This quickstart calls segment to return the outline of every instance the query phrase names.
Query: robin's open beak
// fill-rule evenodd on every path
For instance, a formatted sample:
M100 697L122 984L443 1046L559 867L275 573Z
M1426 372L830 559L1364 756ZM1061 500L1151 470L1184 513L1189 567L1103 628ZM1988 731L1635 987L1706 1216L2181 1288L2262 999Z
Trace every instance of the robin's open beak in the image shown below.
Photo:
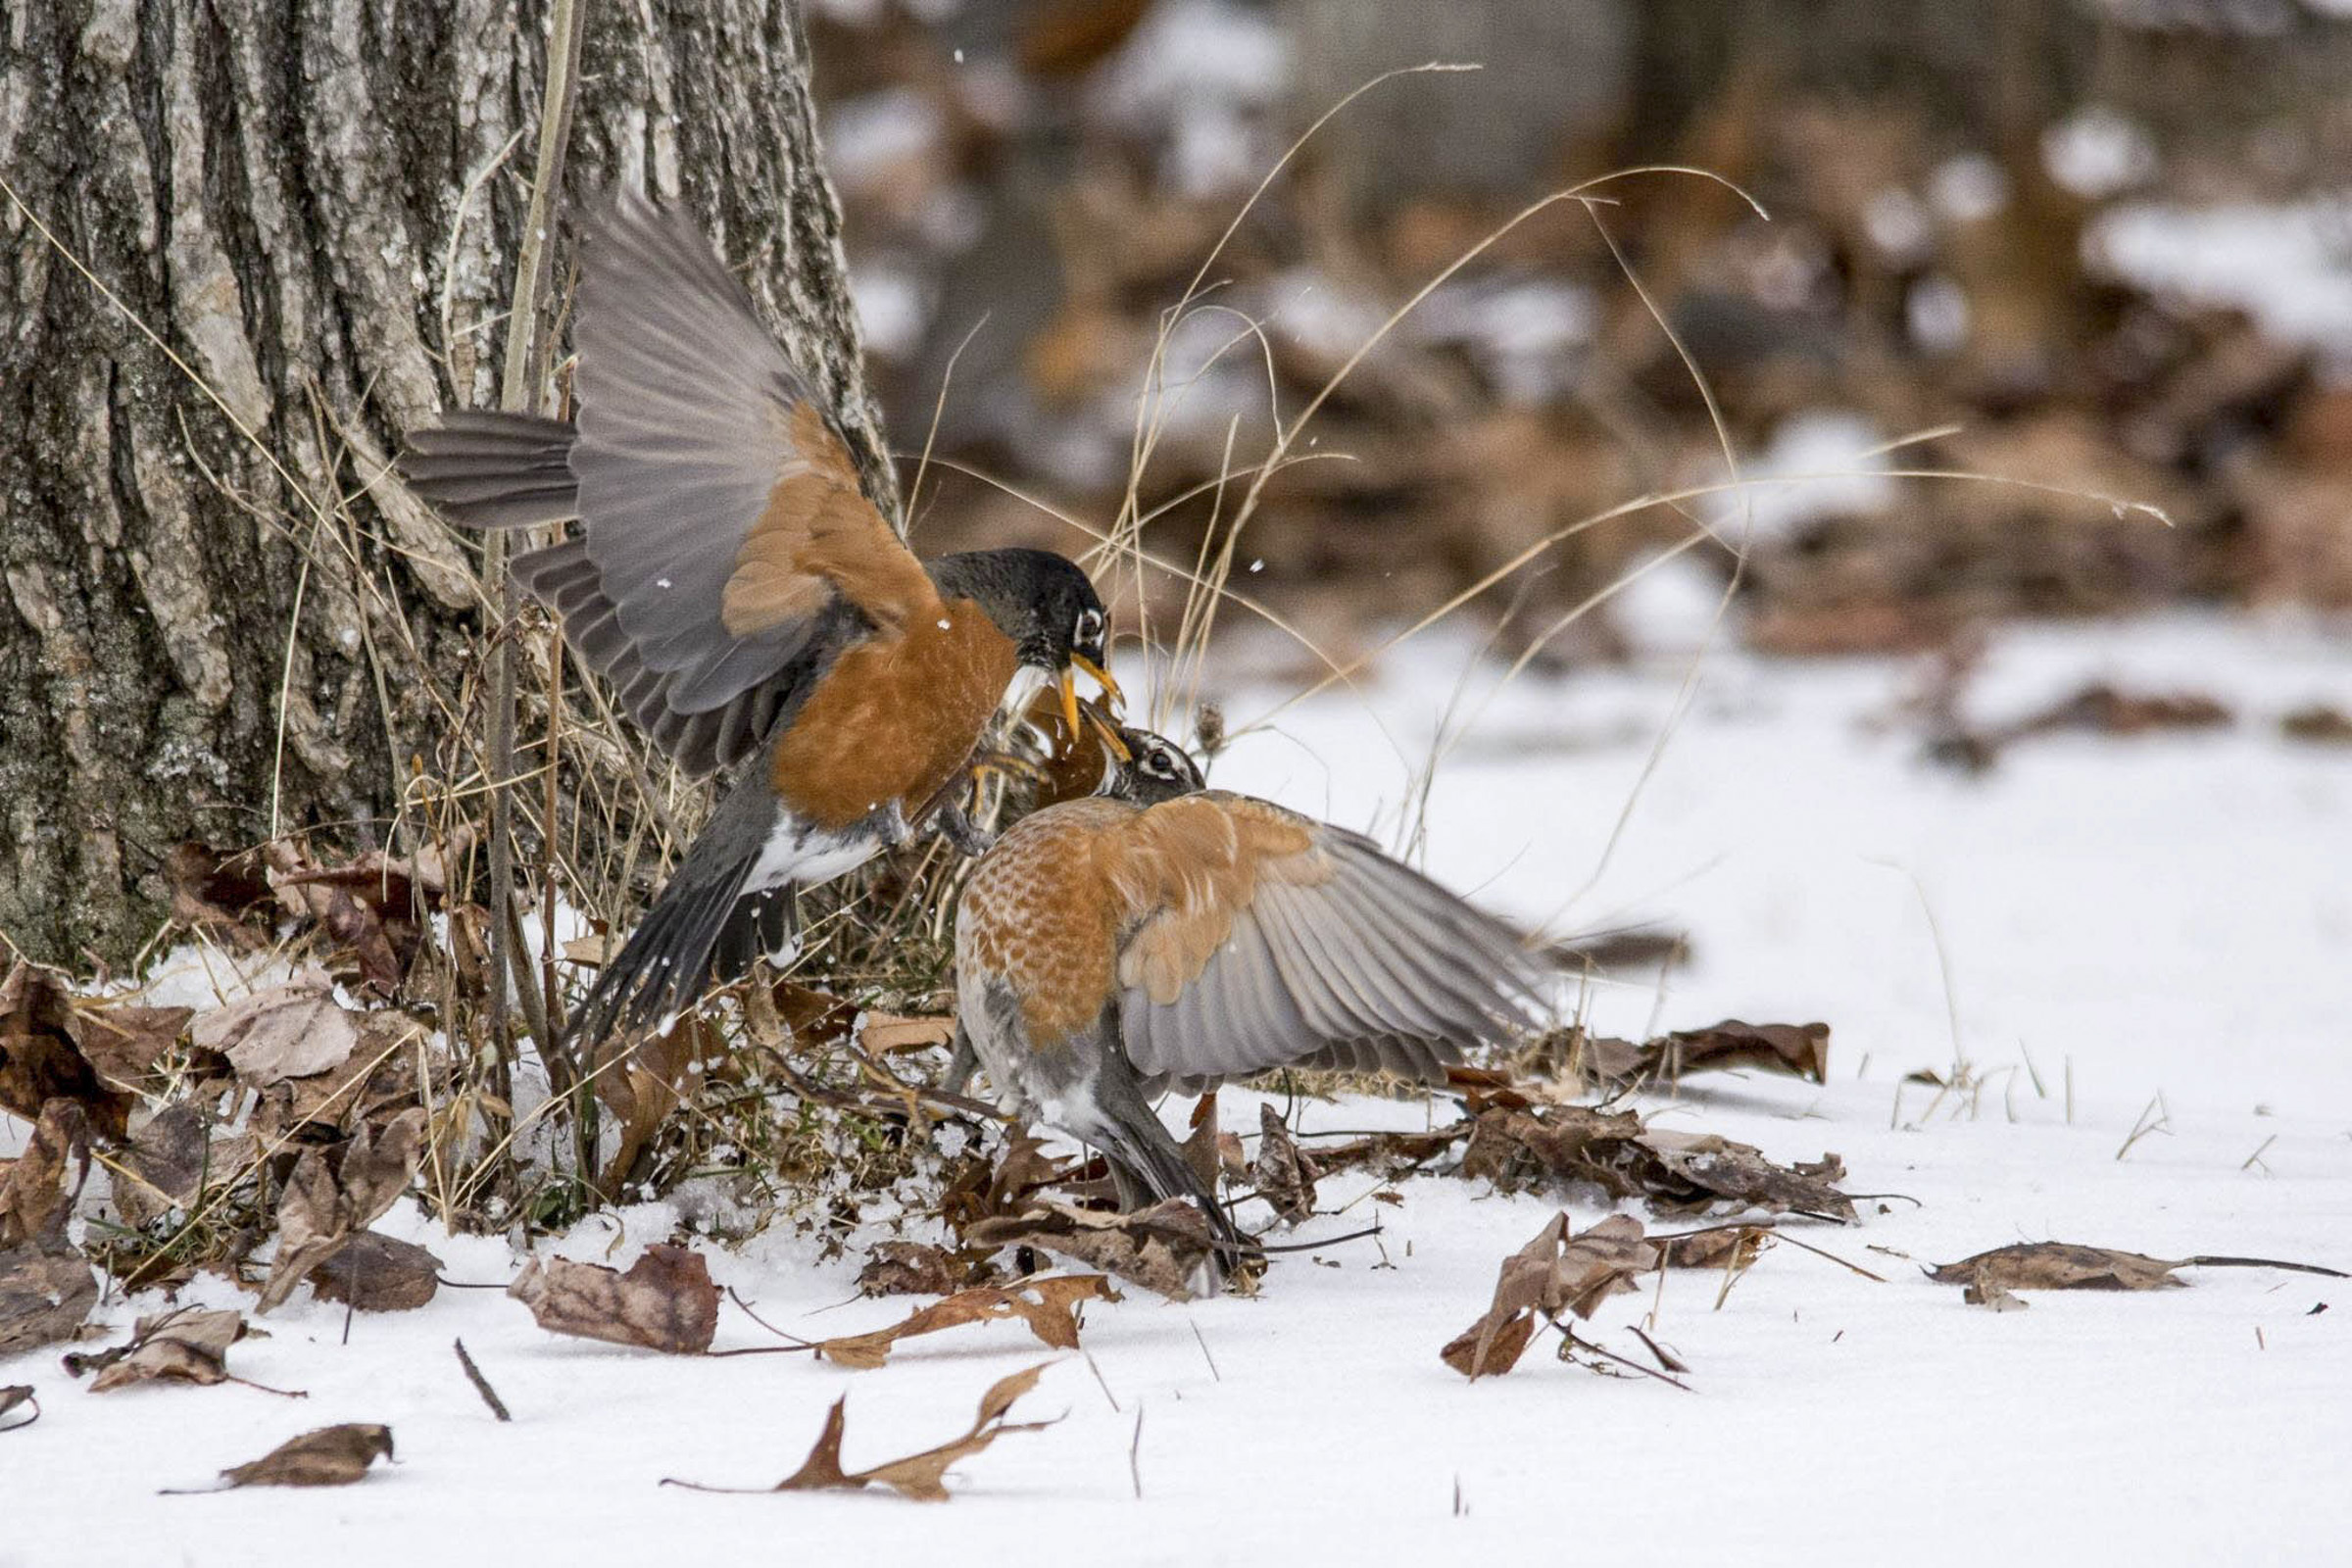
M1133 760L1133 753L1122 737L1116 724L1105 715L1098 704L1090 702L1084 706L1084 713L1117 762L1123 765Z
M1061 713L1064 720L1065 731L1073 745L1083 733L1080 722L1080 706L1075 692L1073 671L1065 666L1059 673L1058 686Z
M1123 709L1123 694L1117 684L1106 670L1082 654L1072 653L1071 664L1094 679L1100 686L1102 694L1118 709ZM1064 678L1066 692L1068 679L1066 670Z

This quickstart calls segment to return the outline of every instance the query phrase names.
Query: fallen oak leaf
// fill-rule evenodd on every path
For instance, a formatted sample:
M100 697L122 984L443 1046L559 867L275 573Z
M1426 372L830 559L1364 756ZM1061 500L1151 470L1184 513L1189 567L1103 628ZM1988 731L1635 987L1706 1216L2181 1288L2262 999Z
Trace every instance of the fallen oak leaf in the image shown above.
M2204 1255L2169 1260L2130 1251L2055 1242L2013 1244L1925 1270L1934 1282L1958 1285L1983 1295L2019 1290L2078 1290L2143 1291L2188 1284L2175 1276L2177 1270L2189 1266L2262 1267L2346 1278L2343 1272L2318 1265L2246 1257Z
M846 1396L837 1399L828 1411L826 1422L808 1455L798 1470L771 1489L720 1488L667 1478L661 1484L707 1492L847 1490L859 1491L873 1485L884 1485L916 1501L948 1501L943 1475L953 1464L983 1451L1004 1434L1045 1430L1055 1421L1011 1423L1006 1419L1014 1403L1033 1390L1042 1375L1054 1362L1048 1360L1000 1380L982 1396L972 1427L961 1436L930 1449L861 1471L851 1472L844 1469L841 1452L846 1424Z
M534 1259L508 1289L508 1294L527 1305L540 1327L556 1333L678 1354L698 1354L708 1350L715 1334L720 1295L701 1254L669 1244L655 1244L624 1273L604 1266L562 1259Z
M388 1426L375 1423L344 1423L302 1434L254 1461L221 1471L221 1485L207 1489L166 1490L166 1494L189 1494L257 1486L319 1487L351 1485L362 1479L376 1458L394 1459L393 1436Z
M0 983L0 1109L34 1122L51 1100L64 1099L82 1104L94 1128L108 1140L122 1138L134 1097L106 1084L74 1040L75 1000L60 975L19 959Z
M64 1363L72 1376L94 1370L98 1372L89 1389L93 1393L105 1393L147 1382L180 1382L206 1387L230 1382L290 1397L305 1397L300 1392L272 1389L232 1375L224 1365L228 1348L248 1333L243 1315L233 1310L185 1307L137 1319L129 1343L92 1355L68 1354Z
M1503 1261L1489 1310L1439 1352L1446 1364L1471 1379L1509 1372L1531 1340L1539 1316L1548 1320L1565 1311L1588 1319L1606 1296L1635 1289L1633 1277L1657 1267L1657 1249L1644 1239L1641 1222L1622 1214L1605 1218L1574 1237L1569 1214L1557 1213L1527 1246Z
M321 1300L347 1303L359 1311L410 1311L431 1302L438 1291L441 1260L426 1248L363 1230L313 1269L310 1276L316 1296Z
M0 1249L12 1249L60 1231L79 1183L70 1192L64 1184L68 1163L78 1155L81 1177L86 1180L90 1159L88 1113L77 1101L55 1097L41 1105L31 1138L21 1154L0 1169Z
M412 1181L422 1156L427 1114L423 1106L411 1106L375 1133L364 1122L351 1139L337 1149L307 1148L297 1161L278 1207L279 1247L256 1309L264 1314L283 1302L299 1284L391 1207Z
M195 1046L223 1054L244 1083L260 1088L283 1079L308 1077L336 1069L347 1061L360 1039L358 1016L334 1001L330 976L313 966L286 983L261 989L221 1008L197 1015L190 1028L190 1039Z
M41 1411L32 1387L28 1385L0 1386L0 1432L16 1431L30 1425L39 1419ZM8 1414L20 1407L29 1405L30 1414L22 1420L7 1421Z
M1300 1151L1283 1120L1270 1103L1260 1103L1260 1146L1250 1173L1257 1195L1267 1200L1282 1223L1294 1226L1312 1216L1318 1166Z
M897 1325L867 1333L815 1342L811 1348L823 1358L848 1368L865 1370L883 1367L897 1342L973 1323L1019 1317L1040 1342L1056 1348L1075 1349L1079 1344L1078 1304L1090 1299L1120 1300L1105 1276L1098 1274L1043 1278L1004 1288L980 1288L963 1291L920 1309Z
M1215 1247L1205 1217L1190 1200L1170 1199L1133 1212L1113 1213L1081 1208L1050 1199L1040 1199L1023 1214L986 1217L967 1226L963 1234L970 1245L993 1247L1029 1245L1065 1256L1175 1300L1191 1300Z

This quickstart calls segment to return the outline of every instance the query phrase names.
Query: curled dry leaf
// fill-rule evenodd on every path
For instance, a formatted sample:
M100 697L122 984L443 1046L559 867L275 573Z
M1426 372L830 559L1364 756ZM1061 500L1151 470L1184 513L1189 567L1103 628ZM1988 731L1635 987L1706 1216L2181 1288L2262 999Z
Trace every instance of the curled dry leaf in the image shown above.
M665 1119L702 1087L705 1062L722 1060L726 1049L716 1029L691 1013L678 1019L668 1031L629 1043L620 1039L607 1040L592 1066L597 1095L619 1124L619 1142L599 1182L604 1192L614 1195Z
M82 1105L97 1133L110 1140L122 1138L133 1097L107 1084L75 1042L76 1004L61 976L19 960L0 984L0 1108L31 1122L39 1117L46 1102L60 1098Z
M1658 1249L1662 1265L1669 1268L1711 1269L1731 1268L1739 1271L1751 1265L1772 1233L1767 1225L1739 1226L1735 1225L1651 1240Z
M24 1153L0 1170L0 1356L67 1338L76 1330L98 1298L98 1282L92 1268L65 1235L73 1199L63 1185L69 1161L78 1152L86 1175L88 1155L87 1116L80 1103L56 1098L44 1106Z
M190 1038L199 1047L223 1053L243 1082L257 1087L330 1071L345 1064L360 1040L359 1016L334 1002L330 976L316 967L307 969L288 982L259 990L226 1006L195 1017Z
M78 1156L80 1174L85 1179L90 1165L88 1115L78 1102L54 1098L41 1106L32 1135L21 1155L0 1168L0 1249L13 1248L61 1233L73 1199L65 1184L69 1163Z
M25 1385L0 1386L0 1432L14 1431L30 1425L39 1418L40 1408L31 1386ZM29 1413L23 1416L13 1415L21 1406L29 1406Z
M66 1362L69 1372L98 1371L90 1392L104 1393L149 1381L175 1381L209 1387L231 1379L224 1362L229 1346L247 1333L243 1315L233 1310L179 1309L137 1319L130 1343L90 1356L69 1355Z
M1004 1288L980 1288L960 1292L916 1311L897 1325L864 1334L818 1341L813 1348L824 1358L853 1369L866 1370L883 1367L897 1342L973 1323L1019 1318L1040 1342L1056 1348L1075 1349L1079 1344L1078 1306L1087 1299L1120 1299L1102 1274L1039 1279Z
M227 1173L213 1165L213 1152L205 1117L195 1104L175 1101L153 1115L134 1133L118 1166L112 1197L125 1223L138 1228L194 1203L209 1172L217 1178Z
M311 1431L285 1443L259 1459L222 1471L223 1490L254 1486L320 1487L349 1485L360 1480L377 1457L390 1461L394 1456L393 1436L388 1426L372 1423L346 1423Z
M279 1246L257 1308L264 1313L283 1302L303 1280L386 1211L412 1182L422 1154L427 1112L420 1106L411 1106L377 1132L364 1123L354 1136L336 1149L309 1147L297 1160L278 1207Z
M352 1238L313 1270L311 1277L316 1295L322 1300L347 1303L362 1311L397 1311L416 1309L430 1302L437 1293L441 1260L427 1249L366 1230Z
M983 1451L1003 1434L1043 1430L1054 1422L1009 1423L1007 1416L1018 1399L1031 1392L1051 1362L1044 1362L1000 1380L984 1394L971 1427L960 1437L924 1451L855 1473L845 1469L841 1453L846 1424L846 1396L832 1405L817 1441L802 1466L772 1491L861 1490L874 1485L886 1486L910 1498L925 1501L948 1500L943 1475L953 1464ZM671 1482L705 1491L736 1491Z
M2282 734L2288 738L2310 743L2352 747L2352 714L2328 705L2317 703L2293 710L2280 717L2279 726Z
M2132 1252L2062 1243L2012 1244L1929 1270L1930 1279L1985 1293L2023 1289L2140 1291L2186 1284L2173 1273L2194 1260L2166 1260Z
M1578 1105L1526 1106L1512 1095L1474 1117L1461 1173L1508 1186L1543 1177L1595 1183L1616 1198L1642 1197L1658 1212L1704 1211L1721 1204L1728 1209L1794 1210L1851 1221L1856 1216L1851 1201L1834 1186L1845 1173L1834 1154L1809 1164L1780 1167L1754 1148L1716 1136L1644 1127L1634 1112L1608 1112Z
M244 952L256 952L268 947L270 939L266 926L246 924L248 912L274 902L257 851L224 857L201 842L189 841L174 846L165 858L164 875L171 892L171 916L175 923L209 932Z
M1191 1201L1173 1198L1123 1215L1087 1209L1041 1198L1025 1213L980 1219L965 1229L966 1240L976 1246L1033 1246L1075 1260L1175 1300L1191 1300L1213 1249L1206 1219Z
M1606 1037L1583 1037L1573 1030L1556 1050L1578 1064L1588 1081L1614 1088L1658 1081L1673 1082L1690 1073L1747 1069L1793 1075L1818 1083L1826 1081L1831 1027L1825 1023L1752 1025L1733 1018L1705 1028L1668 1033L1643 1045Z
M1657 1267L1657 1249L1643 1239L1642 1226L1629 1216L1609 1216L1572 1240L1570 1216L1559 1212L1529 1245L1503 1262L1488 1312L1440 1351L1446 1364L1469 1378L1505 1373L1515 1365L1533 1335L1539 1317L1549 1319L1566 1310L1587 1319L1606 1296L1635 1289L1633 1277Z
M1266 1200L1282 1223L1294 1226L1312 1215L1318 1165L1301 1152L1283 1120L1270 1104L1260 1103L1260 1145L1250 1172L1258 1196Z
M529 1307L539 1325L552 1332L680 1354L700 1354L708 1349L715 1334L720 1294L700 1254L674 1245L653 1245L625 1274L604 1266L562 1259L533 1260L507 1292Z

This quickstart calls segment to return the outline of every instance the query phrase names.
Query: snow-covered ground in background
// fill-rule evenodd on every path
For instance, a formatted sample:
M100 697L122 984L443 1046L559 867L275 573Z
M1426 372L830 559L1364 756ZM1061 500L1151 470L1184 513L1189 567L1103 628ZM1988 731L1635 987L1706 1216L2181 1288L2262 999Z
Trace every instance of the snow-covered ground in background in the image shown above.
M1915 733L1877 726L1918 675L1900 662L1777 663L1718 653L1596 880L1593 874L1681 684L1686 661L1514 683L1493 699L1440 767L1425 812L1427 864L1453 885L1564 934L1654 919L1690 931L1693 956L1659 995L1646 974L1590 997L1602 1029L1821 1017L1834 1026L1831 1083L1702 1077L1643 1109L1796 1159L1840 1152L1854 1193L1897 1193L1856 1229L1803 1233L1886 1282L1781 1246L1718 1301L1719 1278L1685 1274L1602 1306L1592 1333L1629 1353L1636 1320L1690 1362L1691 1392L1562 1366L1537 1347L1509 1377L1466 1385L1436 1354L1485 1307L1500 1257L1529 1240L1555 1205L1439 1176L1406 1182L1399 1208L1361 1202L1362 1178L1328 1182L1310 1239L1383 1219L1384 1238L1280 1259L1257 1299L1092 1305L1084 1337L1023 1409L1067 1418L963 1463L945 1508L875 1494L702 1495L657 1485L663 1476L761 1487L793 1471L845 1390L851 1465L887 1459L961 1433L984 1387L1045 1353L1016 1327L968 1328L906 1346L884 1371L853 1374L789 1356L687 1361L548 1337L498 1292L450 1291L420 1313L355 1319L301 1295L231 1357L241 1376L310 1392L299 1403L238 1387L87 1394L45 1351L0 1364L0 1381L36 1384L44 1418L0 1438L0 1564L838 1561L1433 1562L1528 1556L1729 1562L2341 1561L2352 1525L2352 1282L2258 1271L2190 1271L2190 1288L2146 1295L2036 1295L2025 1313L1973 1309L1913 1267L2019 1240L2352 1262L2352 753L2283 740L2276 716L2316 698L2352 708L2352 638L2308 626L2175 619L1998 635L1970 704L1985 719L2013 717L2097 679L2211 693L2239 715L2227 731L2134 739L2055 736L2024 743L1982 779L1924 766ZM1441 714L1478 709L1493 677L1456 684L1466 653L1435 644L1393 659L1379 680L1298 707L1222 758L1213 777L1393 838ZM710 1258L715 1275L795 1333L841 1334L897 1320L909 1302L855 1298L855 1259L819 1264L805 1241L778 1236ZM310 1427L347 1419L390 1423L401 1461L349 1490L168 1496ZM498 1240L442 1238L406 1204L386 1226L437 1249L455 1278L503 1282L516 1263ZM586 1224L562 1250L625 1265L672 1217L660 1205ZM1422 1124L1421 1104L1362 1102L1306 1107L1306 1129ZM1897 1080L1949 1062L1958 1048L1989 1086L1963 1101ZM450 1352L461 1335L516 1418L494 1424ZM1227 717L1242 725L1280 694L1227 687ZM721 1347L770 1343L728 1306ZM1226 1126L1255 1127L1250 1097L1227 1092ZM2160 1094L2165 1124L2118 1153ZM207 1279L191 1295L231 1304L239 1294Z

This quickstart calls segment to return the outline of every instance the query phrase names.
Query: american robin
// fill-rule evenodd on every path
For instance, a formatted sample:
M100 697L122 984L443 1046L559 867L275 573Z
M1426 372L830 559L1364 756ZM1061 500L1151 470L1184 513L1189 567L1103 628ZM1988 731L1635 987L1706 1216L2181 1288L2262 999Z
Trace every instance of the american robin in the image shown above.
M590 1041L680 1011L767 954L781 960L797 950L794 892L833 879L908 835L956 777L1022 666L1048 671L1075 729L1074 667L1103 684L1104 608L1084 572L1057 554L1006 548L919 561L865 495L840 431L806 377L764 329L745 292L688 219L625 191L588 217L575 340L577 421L484 411L454 412L413 435L401 468L413 487L458 524L491 530L579 519L577 535L516 559L514 577L560 615L566 638L657 746L696 777L752 758L620 954L605 966L576 1026ZM973 852L984 846L951 806L940 824Z
M1105 1156L1129 1202L1189 1196L1209 1218L1221 1273L1250 1249L1150 1105L1165 1088L1198 1094L1228 1078L1285 1065L1383 1069L1430 1082L1472 1042L1498 1040L1538 1003L1539 969L1513 930L1386 855L1368 839L1245 795L1207 790L1182 751L1149 732L1099 725L1109 760L1097 794L1035 811L1009 827L973 869L956 906L958 1048L966 1041L999 1089L1019 1099L1028 1114L1090 1145Z

